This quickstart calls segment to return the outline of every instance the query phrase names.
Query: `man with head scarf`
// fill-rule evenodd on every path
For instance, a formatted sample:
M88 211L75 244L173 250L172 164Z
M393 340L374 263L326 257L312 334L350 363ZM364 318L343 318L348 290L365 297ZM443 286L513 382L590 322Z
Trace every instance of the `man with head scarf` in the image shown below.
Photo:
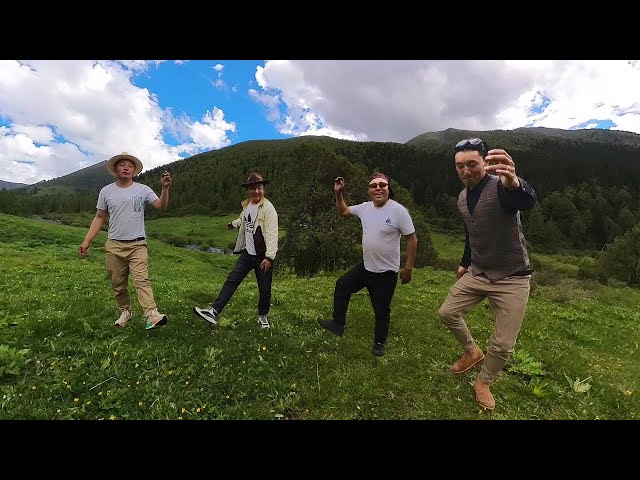
M376 173L369 178L368 193L370 201L347 207L343 197L345 183L343 177L336 177L334 185L337 209L343 217L355 216L360 219L362 226L362 238L363 260L337 280L334 291L333 320L318 319L320 326L338 336L343 336L346 323L346 315L351 295L366 287L368 291L375 316L374 339L372 353L376 356L384 356L390 321L390 307L397 283L399 270L402 284L410 283L417 249L417 239L412 219L407 209L393 199L393 193L388 176L383 173ZM400 272L400 239L404 236L407 242L407 258L404 267Z

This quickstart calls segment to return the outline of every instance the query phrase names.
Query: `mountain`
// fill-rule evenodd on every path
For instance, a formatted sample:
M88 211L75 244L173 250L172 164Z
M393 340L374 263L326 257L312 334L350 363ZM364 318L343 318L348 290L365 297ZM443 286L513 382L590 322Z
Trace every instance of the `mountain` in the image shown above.
M383 170L412 191L418 203L426 203L426 197L457 191L459 183L453 164L453 145L463 138L480 137L492 148L505 148L515 160L519 175L535 184L540 195L544 196L568 185L597 178L603 183L615 185L640 184L640 135L631 132L595 129L581 130L566 130L540 127L505 130L475 131L450 128L445 130L420 134L404 144L391 142L359 142L323 136L309 136L275 140L251 140L218 150L202 153L144 172L138 180L159 186L158 178L161 170L168 169L180 175L197 171L197 188L211 187L213 191L228 194L228 189L232 184L239 183L250 169L268 168L262 164L273 165L274 173L285 170L289 164L306 158L313 150L329 151L370 168ZM114 180L105 169L105 161L64 176L35 184L38 195L48 192L59 194L63 190L97 193L100 188ZM221 168L234 178L222 177L216 172ZM276 158L282 165L273 164Z
M454 144L464 138L481 137L491 148L505 148L515 161L517 174L533 187L538 197L538 207L522 216L529 233L526 239L542 249L601 249L640 222L640 135L629 132L605 130L569 130L538 128L521 128L513 130L474 131L452 129L418 135L406 143L354 141L312 136L285 139L248 141L221 149L202 153L144 172L137 179L160 193L160 173L166 169L172 173L173 183L167 212L148 209L147 217L194 214L224 215L237 211L246 191L241 186L250 171L259 171L268 181L267 196L276 206L284 228L314 255L322 257L320 247L335 229L333 183L335 177L342 176L346 179L345 199L349 205L367 200L367 179L372 172L381 171L390 176L396 196L413 212L420 211L433 227L449 231L461 228L456 203L462 185L454 166ZM44 215L94 211L99 189L114 179L105 171L103 162L56 179L13 190L0 190L0 212L16 215ZM310 229L307 236L299 229Z
M632 132L596 129L568 130L540 127L523 127L511 130L501 130L479 131L462 130L451 128L441 131L423 133L406 142L406 144L421 147L436 143L454 145L461 139L477 137L481 138L491 146L502 145L505 150L529 142L535 139L547 139L554 138L559 141L588 142L610 144L614 144L619 146L640 147L640 135Z
M109 183L113 182L113 177L107 172L105 168L107 162L106 160L84 168L69 174L46 181L38 182L30 187L37 187L41 191L46 191L50 189L57 190L64 190L66 188L72 191L97 192L104 186Z
M8 181L0 180L0 190L3 189L11 190L27 186L26 184L9 182Z

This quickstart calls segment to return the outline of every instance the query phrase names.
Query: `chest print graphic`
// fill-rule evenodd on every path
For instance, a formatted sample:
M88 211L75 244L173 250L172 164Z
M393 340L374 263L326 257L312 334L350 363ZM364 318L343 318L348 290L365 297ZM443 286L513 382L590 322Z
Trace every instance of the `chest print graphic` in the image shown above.
M133 196L133 206L134 212L141 212L143 208L143 197L141 196Z
M246 226L246 232L251 233L253 233L254 222L251 217L251 216L250 212L246 218L245 216Z
M390 218L387 218L385 222L386 225L391 225L391 221Z

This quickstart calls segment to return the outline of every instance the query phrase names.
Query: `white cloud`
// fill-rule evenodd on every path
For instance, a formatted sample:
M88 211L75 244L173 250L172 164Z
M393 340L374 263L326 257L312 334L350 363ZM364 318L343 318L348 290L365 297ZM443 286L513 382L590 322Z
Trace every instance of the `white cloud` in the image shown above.
M263 115L283 136L322 135L358 140L405 142L421 133L451 128L483 130L538 126L557 128L593 128L605 121L613 122L613 129L640 133L640 62L633 60L574 61L546 60L462 60L276 60L257 65L254 78L234 79L233 61L210 67L211 96L202 95L202 103L210 110L194 119L148 90L135 85L137 75L153 76L166 60L84 61L24 61L0 60L0 179L26 184L65 175L125 150L141 158L147 170L201 151L229 146L239 120L250 122L244 117L230 119L214 100L217 93L223 101L242 102L247 95L260 113L252 113L239 104L236 115ZM175 146L164 143L167 132L180 143ZM189 65L178 70L185 75L196 70ZM172 60L183 67L190 61Z
M235 131L235 124L224 121L224 113L215 107L211 115L208 111L200 121L193 121L184 115L175 119L170 109L162 109L155 94L133 84L133 76L157 67L164 61L24 61L0 60L0 122L5 124L0 130L0 178L11 182L31 183L64 175L109 158L115 154L126 151L141 158L146 170L178 160L181 154L193 154L202 149L220 148L229 144L226 133ZM185 143L176 148L166 144L162 136L165 131L172 132Z
M283 134L302 135L326 129L334 135L376 141L406 142L415 136L428 131L440 131L450 127L475 130L510 129L525 126L541 126L568 129L596 120L611 120L618 129L640 132L640 115L637 91L640 84L640 65L635 61L614 60L594 61L531 61L485 60L459 61L437 60L359 61L340 60L308 61L279 61L267 61L256 69L255 78L260 90L249 91L251 98L265 106L268 116Z
M207 111L203 118L202 122L197 121L190 126L191 130L191 138L193 139L194 145L197 149L218 149L229 145L230 141L226 135L227 131L235 132L236 127L233 122L229 123L224 120L224 112L215 106L212 112Z

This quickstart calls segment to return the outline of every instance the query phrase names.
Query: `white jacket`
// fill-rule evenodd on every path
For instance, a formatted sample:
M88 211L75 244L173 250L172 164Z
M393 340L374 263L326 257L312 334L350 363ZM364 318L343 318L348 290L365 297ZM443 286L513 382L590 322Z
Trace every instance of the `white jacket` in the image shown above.
M272 203L268 199L264 198L258 204L258 211L256 220L254 223L254 244L258 255L263 255L272 262L275 258L278 248L278 215ZM242 211L239 217L231 222L233 227L239 229L239 231L234 250L234 253L238 253L246 247L246 242L245 211L250 201L248 198L241 202L242 207Z

